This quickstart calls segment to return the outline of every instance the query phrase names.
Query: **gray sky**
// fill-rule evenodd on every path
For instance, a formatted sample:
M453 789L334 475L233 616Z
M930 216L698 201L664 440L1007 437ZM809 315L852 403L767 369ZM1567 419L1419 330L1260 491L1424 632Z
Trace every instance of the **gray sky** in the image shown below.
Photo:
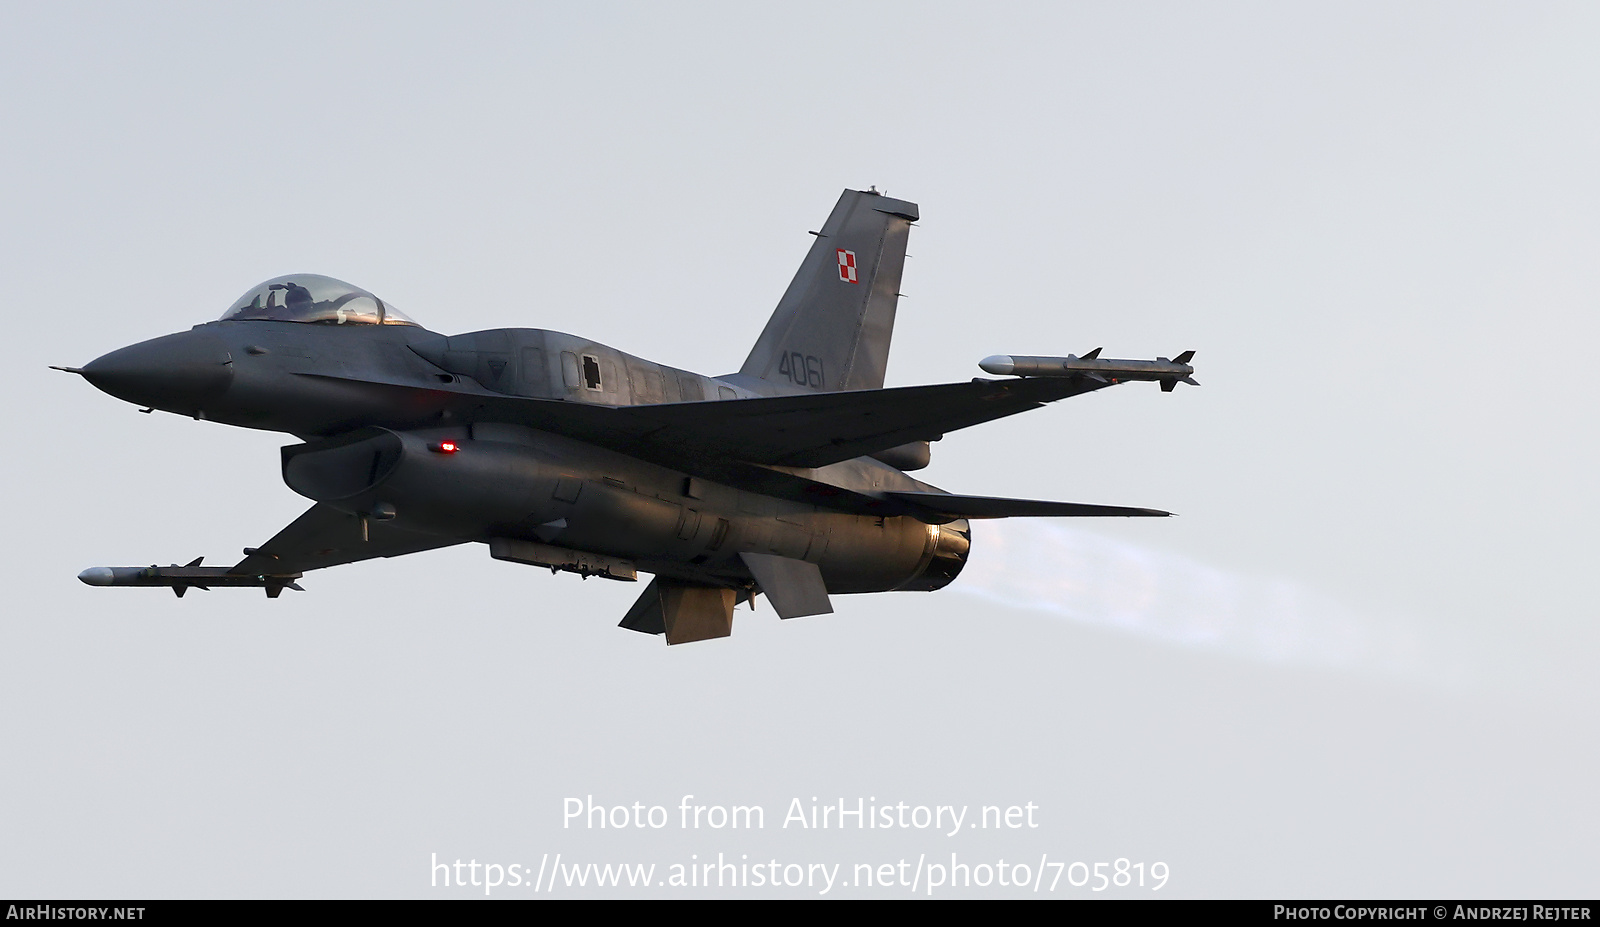
M1584 363L1600 342L1599 11L1587 4L662 5L11 4L0 32L0 266L12 334L2 347L26 399L6 405L7 612L0 632L0 895L79 897L472 896L429 885L431 857L510 863L700 863L719 854L787 865L942 861L1166 862L1172 877L1155 897L1593 897L1596 891L1594 522L1597 385ZM737 368L841 188L871 185L919 203L889 377L892 385L965 380L985 354L1078 352L1145 358L1195 348L1199 390L1130 385L954 435L937 445L927 478L951 491L1162 507L1180 519L979 524L969 573L943 593L839 598L834 616L780 623L767 608L740 614L733 639L678 648L614 628L638 588L547 575L461 548L311 574L305 595L98 590L73 579L87 565L231 560L304 510L276 473L281 436L148 415L48 369L210 319L260 279L304 270L351 280L447 334L509 325L573 330L662 362L717 375ZM1038 807L1039 827L959 833L781 828L791 799ZM706 804L763 806L760 831L564 830L564 798L676 808L686 793ZM653 889L665 895L804 896L816 888ZM909 889L844 887L831 893L894 897ZM989 898L1020 889L938 889Z

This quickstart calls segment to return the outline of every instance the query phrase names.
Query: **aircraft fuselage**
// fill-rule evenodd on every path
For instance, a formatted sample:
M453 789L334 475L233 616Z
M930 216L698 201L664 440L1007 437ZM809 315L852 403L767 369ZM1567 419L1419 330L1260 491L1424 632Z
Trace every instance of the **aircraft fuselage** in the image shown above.
M294 491L351 515L463 541L513 539L610 558L629 567L684 581L739 586L749 583L739 553L758 553L815 563L832 593L939 589L955 577L965 559L970 537L964 520L937 526L906 516L853 514L726 485L527 425L472 420L472 399L506 395L614 406L745 398L761 394L740 384L660 365L572 335L535 329L501 329L447 337L413 326L343 326L267 321L217 321L111 352L82 371L95 385L129 402L225 424L289 433L308 442L285 448L284 479ZM934 488L870 457L806 471L814 480L862 492ZM608 575L583 563L554 567Z

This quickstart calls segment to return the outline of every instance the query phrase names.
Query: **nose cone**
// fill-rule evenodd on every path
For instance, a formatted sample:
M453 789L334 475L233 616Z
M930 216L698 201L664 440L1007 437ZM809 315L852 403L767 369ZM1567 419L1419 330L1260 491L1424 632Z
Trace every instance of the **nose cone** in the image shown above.
M225 344L211 332L195 330L157 338L114 351L91 362L82 369L83 376L99 389L118 398L137 404L190 415L203 409L207 403L224 393L232 381L231 358Z
M81 572L77 577L84 583L93 586L111 586L114 581L114 571L108 567L92 567Z

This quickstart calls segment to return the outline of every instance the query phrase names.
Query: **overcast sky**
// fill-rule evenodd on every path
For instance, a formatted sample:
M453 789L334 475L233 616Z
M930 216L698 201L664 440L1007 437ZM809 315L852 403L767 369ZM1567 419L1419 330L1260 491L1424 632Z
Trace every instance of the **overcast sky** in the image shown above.
M485 890L439 887L432 859L519 864L678 864L724 859L840 867L832 895L895 898L909 887L853 885L856 864L934 864L1166 863L1165 885L1107 889L1125 897L1593 897L1597 891L1595 489L1600 218L1600 12L1591 4L295 4L0 3L0 276L17 401L6 404L6 608L0 649L0 895L55 897L472 897ZM1176 520L981 522L967 573L946 591L835 598L835 615L780 623L766 605L739 613L733 638L675 648L615 627L639 589L491 561L479 545L310 574L303 594L96 589L73 578L86 566L233 560L305 509L277 474L283 436L147 414L49 369L212 319L259 280L300 271L348 279L445 334L516 325L577 332L638 355L714 375L737 369L841 189L872 186L917 203L889 384L963 381L989 353L1196 354L1198 389L1132 384L946 437L923 477L951 491L1164 508ZM1036 807L1037 826L966 831L784 828L791 800ZM672 809L671 826L604 831L562 826L565 798ZM679 828L685 794L696 804L762 806L763 830ZM556 895L806 897L819 887L579 889ZM1010 897L1024 888L938 887L934 896ZM495 897L544 897L524 884Z

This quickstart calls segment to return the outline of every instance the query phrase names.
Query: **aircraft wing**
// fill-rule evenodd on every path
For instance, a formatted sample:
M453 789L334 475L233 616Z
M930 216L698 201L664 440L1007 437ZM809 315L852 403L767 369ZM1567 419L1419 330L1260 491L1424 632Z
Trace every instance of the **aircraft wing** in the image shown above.
M318 503L230 569L227 573L248 575L297 573L378 557L390 557L459 544L463 540L401 529L380 521L369 520L366 541L362 537L360 521L354 516Z
M471 421L506 422L559 434L711 478L737 476L741 483L753 478L750 465L816 468L920 440L937 440L949 432L1040 407L1045 403L1107 387L1113 382L1082 377L1035 377L996 381L978 379L962 383L712 401L621 406L524 397L321 374L301 375L346 382L375 395L383 406Z
M949 432L1040 407L1045 403L1110 385L1072 378L1030 378L1004 381L988 381L707 402L626 407L616 410L621 417L637 422L643 441L710 456L770 465L813 468L866 455L914 441L937 440Z
M596 404L440 389L316 374L306 375L361 384L365 390L395 394L384 400L397 406L448 410L464 420L508 422L557 433L639 457L678 465L689 459L809 468L820 467L920 440L936 440L952 431L1041 407L1045 403L1113 385L1086 378L1029 378L742 399L616 407Z

